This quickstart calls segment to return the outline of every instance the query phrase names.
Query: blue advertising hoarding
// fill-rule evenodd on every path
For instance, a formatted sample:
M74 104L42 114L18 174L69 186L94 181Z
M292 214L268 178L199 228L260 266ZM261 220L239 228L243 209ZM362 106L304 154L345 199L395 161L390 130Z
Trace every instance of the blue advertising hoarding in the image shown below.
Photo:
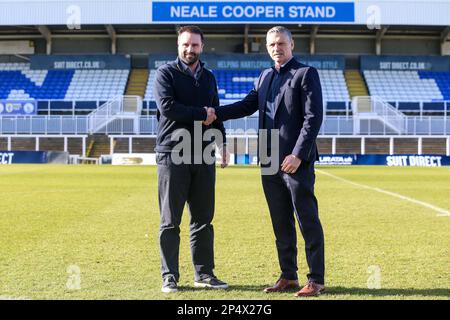
M36 164L42 164L48 162L47 156L47 152L43 151L0 151L0 165L33 163Z
M333 23L351 23L355 22L355 5L354 1L342 2L312 1L296 2L275 2L263 1L259 2L227 1L196 1L192 2L170 1L153 1L152 6L152 10L153 14L152 21L162 23L198 22L209 23L219 22L236 23L243 23L247 22L256 23L267 23L271 22L278 23L324 23L328 22Z
M36 100L8 100L2 99L0 102L0 116L5 115L37 115L37 104Z
M361 70L384 70L391 71L389 70L418 71L450 71L450 57L438 56L361 56L360 60Z
M100 54L98 55L35 55L31 56L31 60L30 69L64 70L69 70L74 69L81 70L124 69L130 69L131 61L129 56L117 54L115 55Z
M201 58L207 68L215 70L261 70L269 68L274 64L268 54L203 54ZM344 56L338 55L299 55L301 56L295 55L296 59L305 64L320 69L326 69L343 70L345 67L345 60ZM148 65L149 69L157 69L159 66L175 59L177 55L171 54L153 54L149 56L149 61Z
M313 67L317 69L338 70L345 70L345 57L342 55L302 55L300 56L296 55L295 57L302 63Z
M255 70L268 68L272 66L273 62L267 54L217 54L202 54L201 59L205 64L208 69L219 70ZM160 66L176 59L176 54L151 54L149 57L149 69L156 69Z
M428 154L424 155L411 154L401 155L373 154L369 155L353 154L337 154L333 155L324 153L316 163L316 165L373 165L396 166L407 166L430 167L450 166L450 156Z

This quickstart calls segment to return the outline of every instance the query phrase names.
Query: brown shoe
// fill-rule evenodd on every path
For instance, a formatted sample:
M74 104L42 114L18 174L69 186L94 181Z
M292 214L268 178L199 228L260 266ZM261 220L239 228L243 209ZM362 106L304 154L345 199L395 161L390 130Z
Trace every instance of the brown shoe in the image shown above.
M312 281L308 281L308 282L301 290L296 293L295 294L296 297L306 297L317 296L321 294L325 291L325 289L324 285L318 284Z
M281 278L276 282L275 286L269 287L264 289L264 292L268 293L277 292L283 292L292 289L298 289L299 285L298 280L289 280Z

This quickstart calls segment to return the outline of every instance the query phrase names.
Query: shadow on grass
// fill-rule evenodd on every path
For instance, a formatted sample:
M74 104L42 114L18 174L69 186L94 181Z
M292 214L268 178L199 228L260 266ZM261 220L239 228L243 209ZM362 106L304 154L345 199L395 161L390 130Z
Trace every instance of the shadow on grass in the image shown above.
M323 295L334 295L367 296L379 297L386 296L424 296L422 297L433 296L450 297L450 288L416 289L412 288L404 289L397 289L393 288L379 289L357 288L353 287L326 287L326 291ZM263 293L263 289L269 285L232 285L225 291L237 291L244 292ZM179 289L183 292L200 292L205 289L196 288L189 286L180 286ZM293 293L299 290L292 289L283 293ZM214 290L213 288L208 290Z
M439 296L450 297L450 288L441 288L419 289L412 288L404 289L389 288L383 289L354 288L342 287L326 287L326 294L339 295L357 295L380 296Z
M359 296L363 295L372 296L437 296L450 297L450 288L441 288L419 289L412 288L404 289L389 288L383 289L370 289L366 288L346 287L326 287L326 290L324 294L335 295L357 295ZM262 292L264 288L268 287L270 285L255 285L251 286L243 285L230 285L229 290L243 291L258 292ZM293 289L283 293L294 293L299 290Z
M187 286L181 285L177 287L180 291L187 292L200 292L206 290L212 290L220 292L221 291L225 292L230 291L252 292L262 292L264 288L268 287L267 286L261 285L230 285L228 289L224 290L220 289L196 288L192 286Z

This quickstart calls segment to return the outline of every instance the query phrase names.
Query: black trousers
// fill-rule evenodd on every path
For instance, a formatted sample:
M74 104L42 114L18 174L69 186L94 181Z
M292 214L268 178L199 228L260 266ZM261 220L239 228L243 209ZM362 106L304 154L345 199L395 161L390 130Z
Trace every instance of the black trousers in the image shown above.
M262 182L265 195L269 209L276 240L276 245L280 267L282 272L281 277L287 279L294 280L298 279L297 272L297 240L294 213L298 220L305 243L306 258L309 269L308 278L320 284L324 284L324 238L323 231L318 214L318 206L314 191L315 176L314 171L314 162L303 162L295 174L288 174L281 171L274 175L262 175Z
M163 278L172 275L179 281L179 263L180 227L183 210L187 201L190 214L190 245L193 263L195 270L195 280L201 279L208 275L213 275L214 263L214 252L213 248L214 236L214 231L211 223L214 215L215 191L215 165L199 164L173 164L169 153L157 153L158 190L160 213L160 230L159 235L161 259L161 273Z

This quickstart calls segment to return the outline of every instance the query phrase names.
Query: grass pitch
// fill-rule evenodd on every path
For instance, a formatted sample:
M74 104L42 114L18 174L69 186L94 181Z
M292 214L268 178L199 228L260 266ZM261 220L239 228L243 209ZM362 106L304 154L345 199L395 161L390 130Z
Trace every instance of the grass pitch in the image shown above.
M189 214L185 210L182 227L180 255L180 292L168 295L160 292L158 232L159 216L155 167L69 166L35 165L0 166L0 299L24 298L33 299L295 299L292 293L266 295L261 290L279 277L279 271L272 228L261 185L259 168L237 168L217 169L216 208L214 222L215 234L216 274L231 285L228 291L213 291L194 288L188 237ZM316 299L450 299L450 217L422 204L428 204L450 212L450 168L327 167L321 167L317 173L316 191L325 236L327 293ZM307 271L302 239L299 235L299 278L304 283ZM404 196L417 202L380 192L380 189Z

